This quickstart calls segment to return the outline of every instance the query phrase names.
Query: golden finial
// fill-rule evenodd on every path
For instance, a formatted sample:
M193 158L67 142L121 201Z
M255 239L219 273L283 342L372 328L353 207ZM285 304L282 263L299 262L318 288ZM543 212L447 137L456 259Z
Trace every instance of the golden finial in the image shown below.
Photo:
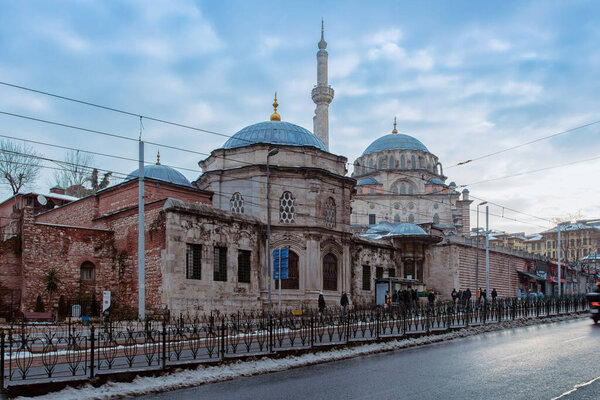
M396 128L397 123L396 122L396 116L394 119L394 128L392 132L393 134L397 134L398 132Z
M270 120L273 121L280 121L281 119L280 115L277 112L277 108L279 104L277 102L277 94L275 91L275 96L273 104L272 104L274 108L274 113L271 115Z
M160 153L161 152L157 151L157 158L156 165L161 165L160 160Z

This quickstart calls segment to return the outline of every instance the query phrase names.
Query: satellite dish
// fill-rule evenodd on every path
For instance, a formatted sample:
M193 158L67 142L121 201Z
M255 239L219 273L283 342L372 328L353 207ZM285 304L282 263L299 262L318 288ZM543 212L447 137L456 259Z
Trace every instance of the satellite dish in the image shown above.
M37 196L37 201L43 206L45 206L47 204L47 200L46 197L41 194Z

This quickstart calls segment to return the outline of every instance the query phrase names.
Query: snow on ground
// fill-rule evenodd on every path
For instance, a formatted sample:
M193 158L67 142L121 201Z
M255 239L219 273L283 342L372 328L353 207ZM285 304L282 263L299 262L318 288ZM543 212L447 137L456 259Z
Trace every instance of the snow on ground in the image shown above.
M89 384L78 388L67 388L62 391L36 397L35 400L56 399L64 400L107 399L122 398L145 394L168 391L233 379L238 377L256 375L327 362L434 343L467 337L487 332L518 327L562 321L585 317L587 318L587 314L551 317L544 319L526 319L466 328L452 332L443 334L360 345L342 349L318 352L278 359L271 359L267 357L249 361L241 361L223 365L180 370L160 377L139 377L128 383L118 382L109 382L97 388ZM17 398L23 400L27 398Z

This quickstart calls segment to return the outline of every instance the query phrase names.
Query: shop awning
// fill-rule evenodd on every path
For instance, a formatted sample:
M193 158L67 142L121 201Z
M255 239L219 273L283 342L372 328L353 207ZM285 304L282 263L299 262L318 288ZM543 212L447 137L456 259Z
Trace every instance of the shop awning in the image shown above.
M518 273L524 276L534 280L541 281L545 281L545 278L543 278L535 274L530 273L525 271L517 270Z

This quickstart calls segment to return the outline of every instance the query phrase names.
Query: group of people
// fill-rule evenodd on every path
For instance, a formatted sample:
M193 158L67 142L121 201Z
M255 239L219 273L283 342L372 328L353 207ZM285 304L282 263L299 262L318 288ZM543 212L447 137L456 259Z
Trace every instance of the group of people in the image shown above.
M345 316L347 313L350 302L349 298L346 292L344 291L341 296L340 303L343 309L343 315ZM318 301L318 305L319 315L323 314L326 305L324 296L322 292L319 293Z
M390 294L390 290L386 291L385 300L385 306L388 307L393 303L398 303L403 305L408 308L411 307L416 308L418 303L418 292L409 285L406 289L394 291Z
M454 305L458 304L458 305L463 307L468 304L469 304L472 297L472 293L468 287L465 291L459 290L458 292L454 287L451 295ZM478 305L482 302L487 304L487 291L481 288L477 291L476 304ZM495 303L497 298L498 294L494 287L491 293L492 303Z

